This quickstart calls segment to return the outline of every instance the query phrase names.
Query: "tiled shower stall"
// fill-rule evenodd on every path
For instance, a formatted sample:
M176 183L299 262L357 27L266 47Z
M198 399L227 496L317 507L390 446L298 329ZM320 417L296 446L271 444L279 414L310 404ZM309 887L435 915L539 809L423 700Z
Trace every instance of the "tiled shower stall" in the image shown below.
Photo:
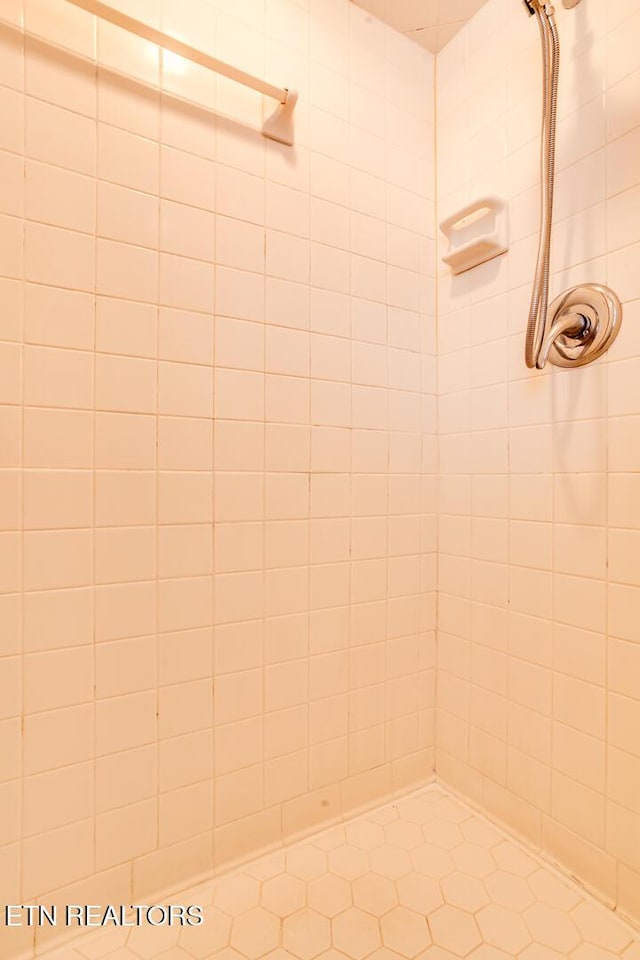
M557 3L561 61L552 297L585 280L608 283L623 300L624 327L605 358L587 367L529 372L522 361L526 322L538 238L540 103L540 53L536 27L513 0L490 0L438 56L438 205L443 214L478 195L506 193L511 208L511 248L508 255L457 278L440 275L438 290L440 485L437 773L630 915L640 917L640 572L640 249L637 214L640 209L640 4L628 0L586 1L571 10Z
M0 86L2 304L1 329L2 461L2 800L0 901L134 902L432 777L434 764L436 465L433 57L342 0L318 3L124 0L120 8L245 69L297 83L295 148L260 137L262 97L168 55L59 0L2 2ZM28 947L33 929L3 930L4 954Z
M624 330L607 356L591 367L531 374L523 365L523 342L538 231L540 74L537 31L515 0L490 0L436 57L346 0L111 0L111 5L199 48L299 91L294 147L261 138L262 98L58 0L0 0L0 903L143 903L439 780L630 917L640 918L640 0L584 0L574 11L557 6L563 48L553 286L556 292L582 279L609 282L624 300ZM511 248L506 256L453 279L438 260L437 221L479 195L497 194L510 201ZM51 946L60 930L27 927L0 930L0 958L30 956ZM419 798L423 841L438 811L461 810L434 788ZM611 937L578 960L622 955L629 944ZM486 948L429 946L431 960ZM397 814L377 812L363 834L388 827ZM449 812L465 843L463 815ZM473 954L490 960L522 951ZM406 853L410 828L396 832ZM530 951L527 960L564 955Z

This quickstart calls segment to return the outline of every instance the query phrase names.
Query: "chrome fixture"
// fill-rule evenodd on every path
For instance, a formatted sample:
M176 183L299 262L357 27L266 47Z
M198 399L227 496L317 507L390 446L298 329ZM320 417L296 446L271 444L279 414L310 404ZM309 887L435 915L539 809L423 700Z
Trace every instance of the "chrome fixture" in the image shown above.
M555 365L564 367L579 366L592 362L607 350L619 332L622 316L621 302L609 287L594 283L589 283L571 288L553 301L550 307L551 324L542 343L537 365L539 369L543 368L548 360Z
M527 367L543 369L547 362L566 367L586 364L594 360L607 350L619 332L622 314L621 302L612 291L600 284L585 284L575 287L548 304L550 280L550 256L553 214L560 49L554 6L541 0L523 0L526 10L537 19L541 40L543 67L543 111L541 145L541 217L538 253L526 335L525 360ZM581 0L563 0L566 8L575 7Z

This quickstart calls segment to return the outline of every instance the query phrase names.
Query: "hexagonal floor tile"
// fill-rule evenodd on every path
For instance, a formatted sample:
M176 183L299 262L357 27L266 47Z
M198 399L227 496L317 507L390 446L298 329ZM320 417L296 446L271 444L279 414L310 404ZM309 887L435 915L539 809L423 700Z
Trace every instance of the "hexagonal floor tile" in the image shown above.
M265 955L265 957L261 960L295 960L294 956L281 948L278 948L273 951ZM216 960L222 960L222 958L216 958Z
M349 844L338 847L330 852L328 861L329 871L336 875L352 881L368 872L370 868L368 855L365 851Z
M196 958L203 958L223 948L229 944L232 924L231 918L215 907L209 907L203 911L203 924L182 928L179 937L179 946Z
M346 833L344 826L335 826L311 838L311 842L318 848L327 852L340 846L347 842Z
M384 828L388 844L406 850L410 850L420 845L423 841L422 828L418 825L402 820L398 820Z
M373 823L365 820L359 820L347 825L345 830L347 842L352 845L366 851L370 851L385 843L385 835L384 828L378 824Z
M461 832L466 840L477 845L490 849L502 842L505 839L503 834L493 825L489 822L479 817L474 817L461 825Z
M444 787L434 781L416 794L417 798L425 802L434 803L448 796L448 794Z
M113 927L115 928L96 929L76 941L77 951L73 951L88 958L108 957L115 954L120 948L124 948L134 930L122 927ZM65 948L58 950L51 951L51 960L66 960L65 953ZM188 899L184 903L196 903L200 901ZM49 952L46 959L49 960Z
M392 880L375 873L369 873L354 882L352 886L354 905L374 916L379 917L398 904L398 900L395 885Z
M47 960L84 960L84 954L68 947L65 949L58 949L46 952ZM122 947L119 952L123 954L131 960L135 960L135 954L133 954L124 947ZM183 953L185 959L188 960L189 955Z
M404 875L412 871L412 864L409 852L387 844L372 850L369 856L370 864L373 871L391 879L398 879Z
M570 916L566 913L558 909L542 903L536 903L525 911L523 916L534 940L563 954L568 954L580 943L581 937Z
M465 842L450 852L454 862L460 871L481 879L487 877L496 870L496 864L489 851L474 844Z
M213 905L213 899L214 891L219 881L215 881L211 879L198 884L185 890L180 891L179 895L169 898L167 902L187 904L197 904L204 907Z
M512 954L507 954L493 946L487 944L483 944L470 954L470 960L512 960L513 956Z
M307 908L283 920L283 947L289 952L301 960L311 960L331 947L331 932L330 923L328 919L314 911Z
M476 919L479 927L485 941L489 944L508 953L515 954L521 951L530 943L532 938L521 917L517 914L498 904L491 904L478 912Z
M80 960L84 956L77 951L67 948L67 950L62 949L56 950L47 955L48 960ZM138 956L126 947L121 947L116 953L109 955L117 960L139 960ZM191 960L190 955L183 951L182 952L184 960ZM173 950L182 950L179 947L173 947L169 952L170 954Z
M433 946L428 948L423 955L424 960L458 960L457 956L449 951L437 946Z
M286 850L286 872L302 880L310 880L327 872L327 854L321 850L309 844L306 844Z
M410 856L414 869L418 872L436 879L440 879L453 872L455 868L451 856L448 852L441 849L430 844L425 843L411 852Z
M473 816L470 810L462 804L450 797L445 796L434 805L434 813L437 818L460 824L469 819Z
M527 878L527 882L535 898L550 906L568 911L582 901L582 897L570 883L555 875L547 869L541 868Z
M629 928L625 925L610 911L598 904L587 901L583 901L571 911L571 916L583 938L587 942L611 951L615 953L620 953L631 944L631 934Z
M347 824L332 827L299 844L257 860L230 875L208 880L167 898L169 903L200 903L206 920L200 927L123 929L107 936L94 931L68 949L49 952L40 960L111 960L462 960L626 960L640 960L640 941L622 919L583 895L576 885L544 865L489 823L438 788L431 788L379 808Z
M399 816L396 804L388 804L376 809L368 812L366 816L367 821L383 826L396 820Z
M381 947L372 954L368 960L403 960L401 955L385 947Z
M570 954L571 960L612 960L620 955L588 943L583 943Z
M342 878L330 874L326 874L309 882L307 889L307 901L310 908L328 918L332 918L347 909L352 903L351 884Z
M401 819L410 822L420 825L426 824L435 818L434 803L417 797L411 797L397 802L398 813Z
M207 960L245 960L241 954L231 947L226 947L221 950L211 955ZM185 960L186 954L183 957L171 951L161 955L163 960ZM267 956L277 960L288 960L287 956L281 957L275 957L275 954L284 953L284 951L275 951ZM113 960L120 960L116 956Z
M288 874L282 874L266 881L263 885L261 897L261 905L279 917L283 918L299 910L305 905L306 891L305 883L301 880Z
M381 945L379 926L378 921L372 916L357 908L350 908L332 921L333 941L335 948L353 960L363 960Z
M443 879L440 884L446 902L469 912L474 913L489 904L490 900L482 881L474 877L456 871Z
M440 946L459 957L466 957L473 949L481 944L482 940L477 926L473 917L468 913L455 907L444 905L436 910L429 918L429 926L434 944Z
M519 960L566 960L566 957L549 948L538 943L531 943L520 955Z
M399 879L396 884L400 904L426 916L444 903L441 887L435 879L413 872Z
M425 841L441 848L450 850L464 842L464 838L458 825L445 820L432 820L422 827L422 833Z
M492 901L511 910L521 912L534 902L534 897L528 883L520 877L499 870L487 877L484 882Z
M431 944L431 938L426 918L402 906L398 906L382 917L380 923L382 934L382 939L385 946L406 958L415 958Z
M230 941L232 946L250 960L255 960L278 946L279 941L280 921L276 916L261 907L256 907L235 918L233 924Z
M497 867L509 873L525 878L529 877L539 869L539 864L511 841L505 840L492 849L492 855L497 865Z
M151 960L159 954L168 951L173 947L177 946L181 928L177 926L162 926L156 927L145 924L138 927L134 927L131 931L127 941L127 948L139 957ZM198 901L187 901L193 903Z
M285 871L285 866L286 854L284 850L280 850L274 853L247 864L243 868L243 872L260 881L268 879Z
M258 880L244 873L239 873L222 878L215 887L213 895L213 903L226 913L232 916L236 916L258 905L260 901L260 884Z

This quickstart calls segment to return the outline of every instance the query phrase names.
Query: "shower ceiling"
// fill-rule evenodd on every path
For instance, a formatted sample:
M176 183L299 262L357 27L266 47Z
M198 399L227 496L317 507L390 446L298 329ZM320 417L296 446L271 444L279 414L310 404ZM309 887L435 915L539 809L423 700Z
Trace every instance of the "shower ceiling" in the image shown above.
M485 0L354 0L358 5L413 39L422 46L434 52L438 52L484 4Z

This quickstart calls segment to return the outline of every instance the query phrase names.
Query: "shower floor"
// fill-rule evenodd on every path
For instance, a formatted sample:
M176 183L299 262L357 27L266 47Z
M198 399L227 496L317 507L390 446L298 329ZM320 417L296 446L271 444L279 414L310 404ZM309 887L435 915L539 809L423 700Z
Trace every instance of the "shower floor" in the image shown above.
M454 960L465 957L488 960L517 957L526 960L606 960L610 958L640 960L640 938L633 929L471 809L434 785L312 836L302 842L249 863L234 872L181 891L172 902L204 906L205 923L195 928L145 927L93 932L46 956L47 960L161 960L317 960Z

